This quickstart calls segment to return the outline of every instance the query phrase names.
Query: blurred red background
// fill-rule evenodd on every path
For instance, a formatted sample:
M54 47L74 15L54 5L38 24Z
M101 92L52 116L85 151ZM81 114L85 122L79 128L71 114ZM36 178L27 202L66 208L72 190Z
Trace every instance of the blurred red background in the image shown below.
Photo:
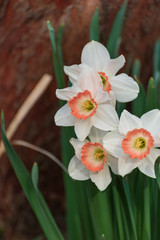
M53 75L53 80L50 86L29 113L14 135L13 139L21 139L29 142L48 150L60 158L60 153L59 128L54 125L53 117L58 108L58 101L55 96L56 82L53 70L53 66L50 41L46 23L49 19L56 30L62 22L65 26L63 42L64 65L70 65L76 63L80 63L80 57L82 48L89 40L89 28L92 16L96 8L99 7L100 17L101 42L105 44L112 26L113 21L123 1L119 0L110 1L108 0L52 0L1 0L0 4L0 108L5 112L6 126L8 126L20 106L44 73L49 73ZM160 22L160 17L159 13L160 5L160 0L129 0L122 34L122 42L119 54L124 54L126 59L130 56L139 58L142 63L141 79L145 85L151 75L152 77L153 59L153 50L154 44L159 36ZM9 163L7 156L4 153L0 160L0 239L17 239L26 240L31 239L42 233L29 205ZM28 149L21 147L16 147L16 150L27 167L30 171L34 161L38 162L40 174L39 186L45 197L52 211L58 225L66 236L65 221L65 200L62 171L55 163L43 156Z

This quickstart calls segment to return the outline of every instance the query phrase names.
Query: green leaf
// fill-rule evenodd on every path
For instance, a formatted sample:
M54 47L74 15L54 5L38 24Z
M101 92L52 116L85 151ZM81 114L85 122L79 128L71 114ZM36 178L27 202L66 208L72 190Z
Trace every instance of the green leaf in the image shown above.
M1 130L2 140L4 145L11 164L14 170L20 184L23 189L26 196L36 216L43 230L45 235L48 240L64 240L64 239L55 222L45 201L42 195L38 189L36 190L33 184L32 179L29 173L19 157L16 153L6 137L4 118L4 114L2 112L1 117ZM36 170L33 170L35 175Z
M155 81L155 85L158 86L158 82L160 75L160 37L156 42L154 48L154 50L153 63L154 61L153 66L153 72L154 76L153 74Z
M34 163L32 169L32 174L31 174L33 186L34 186L37 191L38 189L38 167L37 163Z
M54 29L50 21L47 21L48 31L49 29L50 42L51 40L52 53L53 59L54 69L56 77L57 85L60 89L65 87L64 78L63 68L63 64L61 48L61 42L63 31L63 27L61 26L59 30L58 39L57 37L58 42L56 44Z
M146 103L145 110L146 112L151 110L154 109L158 108L158 104L157 91L155 84L155 82L153 78L150 78L149 80L147 92Z
M136 99L132 101L132 113L137 116L140 117L144 114L145 110L145 90L142 84L139 79L140 77L140 72L141 64L139 60L140 59L135 59L132 70L132 75L136 80L139 86L139 90L140 90L138 95Z
M90 28L90 40L100 41L99 40L100 36L99 23L99 12L97 7L92 18Z
M124 19L125 14L127 5L127 0L124 0L124 2L117 15L113 23L113 24L108 40L107 44L107 48L111 56L111 58L115 58L117 55L118 49L120 45L120 41L121 35Z
M157 183L160 191L160 156L159 156L156 161L155 164L155 172Z

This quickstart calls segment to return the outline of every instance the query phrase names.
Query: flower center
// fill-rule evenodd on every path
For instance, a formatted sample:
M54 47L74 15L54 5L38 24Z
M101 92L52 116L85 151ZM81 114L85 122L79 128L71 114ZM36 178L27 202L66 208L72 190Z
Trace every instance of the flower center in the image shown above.
M78 119L87 119L87 118L92 116L96 113L97 105L96 101L92 98L91 93L87 90L83 91L85 92L80 92L68 102L70 109L71 107L71 112L73 116L74 116Z
M83 164L91 171L96 172L102 170L106 161L106 154L104 150L102 145L96 142L97 143L93 143L89 142L85 144L84 144L82 148L81 155L81 159Z
M86 100L83 104L82 102L82 106L84 110L89 111L93 110L94 108L94 104L90 101L92 100Z
M144 138L140 137L138 138L137 138L135 142L135 146L137 149L141 149L145 148L146 144L146 142Z
M109 93L112 89L111 85L108 79L108 75L107 77L106 74L103 72L98 72L101 78L103 86L103 91L104 91Z
M146 158L149 153L150 153L150 149L154 146L154 140L149 131L146 130L142 128L138 129L135 129L131 131L127 132L126 139L125 137L122 141L122 148L126 154L129 154L131 159L137 158L139 159Z

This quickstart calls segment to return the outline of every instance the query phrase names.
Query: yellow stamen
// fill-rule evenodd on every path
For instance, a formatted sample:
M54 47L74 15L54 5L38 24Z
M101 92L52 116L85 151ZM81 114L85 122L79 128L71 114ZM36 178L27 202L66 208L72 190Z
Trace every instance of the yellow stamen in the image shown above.
M84 110L90 111L93 110L94 106L92 102L89 100L85 100L87 101L83 102L82 106Z
M144 138L140 137L137 139L136 139L135 143L135 147L139 149L141 149L145 148L146 144L146 142Z

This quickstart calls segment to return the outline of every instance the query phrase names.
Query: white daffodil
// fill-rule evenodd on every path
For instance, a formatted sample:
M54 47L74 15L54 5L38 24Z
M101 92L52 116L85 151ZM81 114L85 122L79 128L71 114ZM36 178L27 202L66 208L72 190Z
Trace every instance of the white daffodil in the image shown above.
M90 141L86 140L82 142L81 142L77 139L72 138L70 141L75 150L75 154L76 154L71 160L69 164L68 169L69 174L73 179L80 180L86 180L90 178L92 182L94 182L98 189L102 191L106 189L106 187L110 184L111 180L111 177L109 168L107 162L108 164L108 156L101 143L102 137L105 133L103 131L97 130L95 131L98 133L97 137L93 134L89 135ZM91 132L92 134L92 129Z
M130 77L126 74L122 73L123 74L116 75L117 72L124 66L125 60L124 56L122 55L118 57L115 59L110 59L109 53L105 47L101 44L100 43L95 41L92 41L85 45L85 46L82 51L81 58L81 60L82 64L78 65L74 65L67 67L66 65L64 68L65 73L70 77L70 80L74 86L75 85L77 84L78 77L81 72L88 66L95 70L99 75L101 78L103 85L103 89L104 91L109 93L110 97L113 98L115 97L119 102L127 102L131 101L136 98L139 92L139 87L137 83Z
M83 141L88 135L92 126L107 131L116 129L118 124L118 117L116 112L113 106L109 104L109 96L101 90L101 80L97 81L97 77L98 73L94 72L92 69L88 68L80 74L78 81L78 85L59 90L59 88L56 92L56 94L59 99L66 100L68 101L62 108L58 110L55 116L55 121L56 125L61 126L74 126L75 132L80 141Z
M134 169L138 167L141 172L150 177L155 178L154 164L157 158L160 154L160 149L156 149L156 147L160 147L160 110L156 109L148 112L143 115L139 118L129 113L128 111L124 110L121 115L119 125L118 131L114 131L110 132L104 137L103 141L103 145L106 150L115 157L117 158L118 170L119 174L123 176L129 173Z

